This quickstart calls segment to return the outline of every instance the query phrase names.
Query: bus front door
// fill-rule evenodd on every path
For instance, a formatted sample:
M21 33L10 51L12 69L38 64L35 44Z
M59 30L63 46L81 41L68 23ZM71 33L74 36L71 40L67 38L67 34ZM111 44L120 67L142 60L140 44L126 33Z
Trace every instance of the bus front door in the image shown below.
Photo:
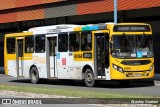
M56 63L57 59L56 61L57 46L57 37L50 37L48 38L49 44L49 58L50 56L49 61L49 77L53 77L56 78L57 76L57 72L55 71L57 71L56 67Z
M17 77L23 77L24 76L23 63L23 55L24 57L23 48L23 41L24 43L23 39L17 39L16 53L16 59L17 73Z
M109 65L109 53L108 55L109 51L109 37L107 33L96 33L95 36L95 47L94 45L95 49L94 48L95 52L95 60L94 58L95 62L95 69L97 77L98 78L106 78L105 71L105 69L108 69Z

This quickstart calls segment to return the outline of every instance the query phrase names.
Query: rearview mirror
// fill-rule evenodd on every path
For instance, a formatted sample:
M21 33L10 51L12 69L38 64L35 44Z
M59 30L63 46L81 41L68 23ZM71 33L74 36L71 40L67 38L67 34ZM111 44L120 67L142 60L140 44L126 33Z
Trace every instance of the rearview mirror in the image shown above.
M110 43L110 49L113 50L113 44L111 40Z
M114 52L113 51L113 42L111 40L109 46L110 44L110 53Z

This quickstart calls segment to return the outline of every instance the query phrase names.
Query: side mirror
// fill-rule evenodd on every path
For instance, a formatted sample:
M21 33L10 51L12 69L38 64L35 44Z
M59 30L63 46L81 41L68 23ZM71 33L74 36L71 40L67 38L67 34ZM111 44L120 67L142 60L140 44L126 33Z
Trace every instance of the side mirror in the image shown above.
M114 53L113 52L113 42L111 40L109 46L110 44L110 54Z

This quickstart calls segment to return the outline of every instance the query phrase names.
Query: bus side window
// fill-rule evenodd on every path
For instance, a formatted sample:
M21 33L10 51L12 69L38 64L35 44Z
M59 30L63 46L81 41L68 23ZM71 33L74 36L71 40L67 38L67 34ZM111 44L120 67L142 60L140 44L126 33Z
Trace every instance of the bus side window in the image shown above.
M44 53L45 51L45 35L37 35L35 38L35 49L36 53Z
M14 54L15 52L15 38L7 38L7 53L10 54Z
M33 53L34 51L34 36L27 36L29 37L25 37L25 52L28 53Z
M68 33L61 33L63 34L59 34L58 37L58 51L61 52L67 52L68 50Z
M75 51L79 51L79 48L80 44L79 46L80 42L80 33L78 32L76 33L70 33L69 36L69 51L71 52Z
M92 37L91 32L82 32L81 35L81 50L84 51L91 51L92 49Z

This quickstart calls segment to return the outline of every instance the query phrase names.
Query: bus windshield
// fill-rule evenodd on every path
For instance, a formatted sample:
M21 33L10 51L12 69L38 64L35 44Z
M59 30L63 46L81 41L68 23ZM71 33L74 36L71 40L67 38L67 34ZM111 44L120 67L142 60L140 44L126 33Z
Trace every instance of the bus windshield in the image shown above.
M123 58L140 58L149 57L153 57L153 46L152 35L144 35L146 34L138 35L128 35L122 34L124 35L113 35L113 47L112 54L114 57Z

